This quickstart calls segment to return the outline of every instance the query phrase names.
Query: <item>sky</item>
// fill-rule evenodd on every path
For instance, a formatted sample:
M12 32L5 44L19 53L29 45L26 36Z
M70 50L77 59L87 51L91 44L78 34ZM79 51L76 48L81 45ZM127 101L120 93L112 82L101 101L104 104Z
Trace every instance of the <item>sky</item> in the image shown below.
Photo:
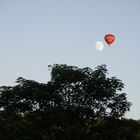
M59 64L64 64L81 67L79 68L89 67L93 69L99 65L106 64L108 71L108 77L115 76L123 81L125 85L123 92L127 93L128 100L133 104L130 112L126 114L126 118L140 119L140 76L140 35L140 0L66 0L0 0L0 74L0 86L7 85L14 85L17 78L22 77L44 83L48 82L50 78L50 72L48 69L48 65ZM109 48L104 40L104 35L108 33L114 34L116 37L115 41ZM104 50L99 52L95 49L96 41L102 41L105 45Z

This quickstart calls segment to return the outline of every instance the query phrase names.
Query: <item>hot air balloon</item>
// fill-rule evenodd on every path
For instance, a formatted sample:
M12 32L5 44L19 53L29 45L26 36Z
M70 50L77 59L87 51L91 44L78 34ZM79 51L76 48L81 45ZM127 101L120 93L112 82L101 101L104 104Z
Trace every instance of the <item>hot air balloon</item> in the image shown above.
M109 46L114 42L115 38L116 37L112 34L106 34L104 38L106 42Z
M104 45L101 41L97 41L95 44L95 47L97 51L102 51L104 49Z

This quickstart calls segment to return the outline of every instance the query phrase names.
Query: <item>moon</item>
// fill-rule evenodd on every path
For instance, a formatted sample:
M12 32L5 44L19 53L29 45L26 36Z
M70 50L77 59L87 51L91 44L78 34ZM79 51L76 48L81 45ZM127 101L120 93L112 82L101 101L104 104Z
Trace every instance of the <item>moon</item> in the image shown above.
M102 51L104 49L104 45L101 41L97 41L95 44L95 47L97 51Z

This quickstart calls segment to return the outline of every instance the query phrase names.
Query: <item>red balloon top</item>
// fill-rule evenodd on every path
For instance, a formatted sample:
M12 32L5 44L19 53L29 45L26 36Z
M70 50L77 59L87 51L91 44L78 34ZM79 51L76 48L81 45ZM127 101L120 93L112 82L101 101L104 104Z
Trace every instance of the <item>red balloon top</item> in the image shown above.
M109 45L113 43L115 39L115 36L112 34L106 34L104 38L107 44Z

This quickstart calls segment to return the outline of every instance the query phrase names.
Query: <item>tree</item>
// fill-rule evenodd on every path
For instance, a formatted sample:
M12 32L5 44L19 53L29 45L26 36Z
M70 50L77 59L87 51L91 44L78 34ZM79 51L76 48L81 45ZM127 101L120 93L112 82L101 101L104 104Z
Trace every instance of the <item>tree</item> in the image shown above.
M139 127L138 123L131 121L125 121L120 119L130 108L131 103L127 101L126 94L122 92L124 85L121 80L114 77L107 77L107 70L105 65L98 66L94 71L90 68L79 68L74 66L60 65L56 64L50 67L51 71L51 78L49 82L45 84L41 83L31 80L27 80L21 77L18 78L15 86L4 86L0 87L0 139L7 140L7 139L24 140L29 140L33 139L40 140L71 140L75 139L80 140L94 140L92 139L101 140L115 140L134 139L135 137L139 138ZM130 131L133 132L130 135ZM115 129L113 131L114 125Z
M51 106L55 106L58 105L61 100L59 95L53 93L50 89L49 83L47 84L38 83L38 82L31 80L27 80L21 77L19 77L16 82L17 83L19 83L15 86L11 87L7 86L3 86L1 87L0 106L1 110L3 113L21 115L25 115L31 113L35 111L44 111L47 107Z
M127 112L125 111L129 111L131 103L127 101L126 95L125 93L121 93L123 88L124 88L124 85L121 80L116 78L117 77L110 77L112 78L107 77L107 70L105 65L98 66L94 71L92 69L88 68L79 68L74 66L60 65L56 64L51 67L52 68L51 75L51 81L50 81L54 87L53 89L55 89L55 93L59 94L63 99L63 106L67 108L72 107L80 108L82 112L81 113L82 117L96 118L103 117L108 117L119 118L123 116Z

